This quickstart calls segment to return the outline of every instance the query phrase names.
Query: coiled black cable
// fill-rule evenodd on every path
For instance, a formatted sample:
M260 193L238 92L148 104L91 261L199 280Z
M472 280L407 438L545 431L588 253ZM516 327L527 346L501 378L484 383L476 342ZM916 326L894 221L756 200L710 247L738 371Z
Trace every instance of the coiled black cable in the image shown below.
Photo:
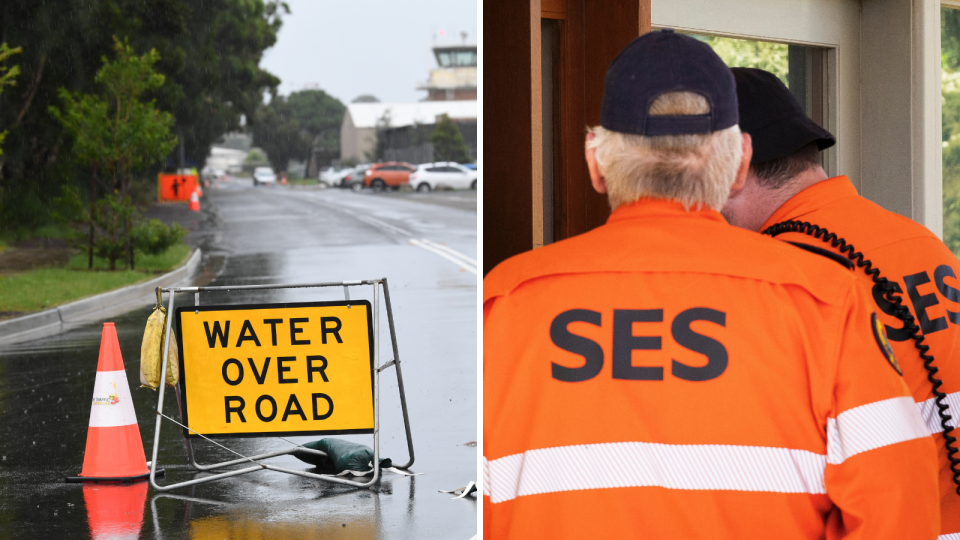
M844 239L826 229L808 222L788 220L769 226L761 233L772 237L789 232L798 232L806 234L829 244L838 250L871 277L882 293L883 297L894 306L895 316L903 322L905 330L919 352L934 395L949 461L957 494L960 495L960 460L957 456L958 451L956 447L957 437L952 435L953 429L949 422L952 418L948 412L949 407L945 402L946 394L939 389L943 383L937 376L939 370L934 364L935 358L929 353L930 347L924 343L924 337L908 308L902 305L902 298L896 291L893 284L874 267L873 263Z

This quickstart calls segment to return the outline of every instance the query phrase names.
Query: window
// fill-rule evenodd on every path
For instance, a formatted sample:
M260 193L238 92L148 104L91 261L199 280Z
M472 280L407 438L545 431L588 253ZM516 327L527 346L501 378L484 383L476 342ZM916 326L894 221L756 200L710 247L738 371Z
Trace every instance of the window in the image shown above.
M821 48L780 43L690 34L709 44L728 66L733 67L759 68L775 74L788 88L801 105L805 113L820 126L828 126L824 96L826 92L824 75L826 50ZM835 151L834 147L821 152L822 164L829 175L835 174L830 157Z
M822 62L822 49L812 47L770 42L711 36L692 35L708 43L729 67L759 68L773 73L787 86L803 107L805 113L820 125L824 126Z
M942 188L943 210L943 240L954 254L960 254L960 10L941 7L941 69L942 121Z
M475 47L470 47L466 48L446 49L435 50L438 63L441 67L475 67L477 64L477 51Z

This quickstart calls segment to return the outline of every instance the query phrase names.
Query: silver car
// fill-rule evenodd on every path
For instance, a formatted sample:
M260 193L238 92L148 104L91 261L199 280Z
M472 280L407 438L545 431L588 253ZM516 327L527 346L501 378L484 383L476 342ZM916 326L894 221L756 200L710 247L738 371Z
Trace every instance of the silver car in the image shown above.
M271 167L258 167L254 170L253 177L253 183L255 187L261 184L270 184L275 183L277 179Z

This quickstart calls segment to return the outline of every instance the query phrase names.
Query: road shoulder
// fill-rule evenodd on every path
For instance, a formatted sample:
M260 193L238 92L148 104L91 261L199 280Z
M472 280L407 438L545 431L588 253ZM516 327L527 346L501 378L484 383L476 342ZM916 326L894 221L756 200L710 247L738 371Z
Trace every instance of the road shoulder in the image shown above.
M123 313L153 302L156 287L167 287L187 283L192 277L201 263L201 250L197 248L184 265L174 270L151 280L93 296L36 313L0 322L0 345L7 345L55 335L70 329L75 325Z

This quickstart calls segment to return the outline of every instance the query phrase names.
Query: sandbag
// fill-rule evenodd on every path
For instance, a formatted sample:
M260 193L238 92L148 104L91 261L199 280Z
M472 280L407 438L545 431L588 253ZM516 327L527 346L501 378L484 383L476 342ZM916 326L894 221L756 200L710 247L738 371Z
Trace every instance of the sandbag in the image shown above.
M360 444L334 438L328 438L303 444L304 447L325 452L328 456L320 456L315 454L299 451L295 451L293 455L302 461L318 468L322 474L339 474L345 471L367 472L372 470L373 451L370 447ZM382 469L393 467L390 458L382 458L379 463Z
M140 376L141 387L151 388L155 390L159 387L165 334L166 310L161 303L161 289L157 287L157 304L149 317L145 329L141 349ZM169 386L175 386L179 380L178 357L179 357L176 337L173 329L171 327L171 338L165 383Z

